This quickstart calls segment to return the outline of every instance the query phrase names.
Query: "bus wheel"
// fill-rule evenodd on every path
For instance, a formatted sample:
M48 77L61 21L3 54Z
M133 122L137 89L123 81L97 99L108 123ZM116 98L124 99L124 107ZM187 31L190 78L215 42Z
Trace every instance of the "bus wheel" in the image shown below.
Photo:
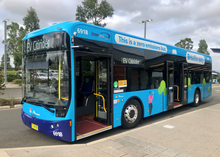
M128 128L132 128L136 126L137 126L137 125L140 121L142 117L142 115L141 106L137 100L133 99L134 100L131 100L127 103L125 105L122 112L122 127L127 129Z
M194 96L194 103L193 101L192 106L196 107L199 106L200 100L200 92L197 90L196 89Z

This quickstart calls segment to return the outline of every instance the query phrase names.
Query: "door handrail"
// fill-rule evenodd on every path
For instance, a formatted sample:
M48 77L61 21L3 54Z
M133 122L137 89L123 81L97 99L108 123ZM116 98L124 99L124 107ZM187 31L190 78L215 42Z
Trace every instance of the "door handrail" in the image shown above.
M105 100L103 96L99 94L95 93L93 93L94 95L102 97L103 101L103 108L105 112L107 112L105 108Z
M176 87L177 87L177 99L179 102L179 87L176 85L173 86Z

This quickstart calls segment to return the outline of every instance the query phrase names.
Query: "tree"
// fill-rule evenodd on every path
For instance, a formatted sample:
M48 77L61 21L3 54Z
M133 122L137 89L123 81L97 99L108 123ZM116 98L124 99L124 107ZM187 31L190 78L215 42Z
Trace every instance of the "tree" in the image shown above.
M197 49L197 52L202 53L207 55L211 55L210 54L207 49L208 49L208 46L205 40L203 39L201 40L200 41L198 45L199 45L198 51Z
M12 69L12 68L10 64L10 58L8 54L7 57L7 69ZM4 69L4 55L3 53L1 60L1 68Z
M8 49L7 49L9 54L13 54L11 53L20 51L18 49L18 43L19 29L19 25L15 22L11 22L13 23L7 26L8 37L7 41L8 45Z
M27 32L28 33L35 30L39 29L40 27L39 23L40 21L34 8L30 7L27 11L27 13L25 17L23 19L25 27L25 28Z
M13 23L7 26L8 36L7 42L8 44L8 53L9 55L13 55L14 59L14 64L16 69L19 69L19 67L22 63L22 40L24 37L26 33L23 27L20 27L18 23L15 22L11 22Z
M8 36L7 40L8 46L7 51L8 49L8 55L13 55L14 59L14 61L15 69L19 69L19 68L22 63L22 40L24 37L26 33L26 32L23 27L20 27L18 23L14 22L11 23L11 24L7 26Z
M22 26L21 28L18 23L14 22L12 22L12 24L7 26L8 36L7 42L8 44L8 50L10 55L13 55L14 59L14 64L16 69L18 70L20 67L22 63L22 40L28 32L30 32L40 28L39 26L39 22L40 20L38 19L36 11L31 6L30 9L27 10L27 14L23 19L25 27L25 30Z
M105 0L102 0L100 4L99 5L97 0L84 0L82 3L82 5L77 5L76 16L76 20L83 22L90 23L98 26L105 27L106 25L106 23L102 23L102 21L106 19L108 17L112 17L114 10L112 6Z
M175 46L190 50L194 49L193 48L193 40L192 42L191 38L186 38L181 40L179 41L181 42L176 43Z
M26 31L23 27L20 27L19 31L18 44L18 50L19 50L18 52L14 52L13 55L14 59L14 63L15 67L17 70L21 68L20 67L22 63L22 40L25 36L27 32Z

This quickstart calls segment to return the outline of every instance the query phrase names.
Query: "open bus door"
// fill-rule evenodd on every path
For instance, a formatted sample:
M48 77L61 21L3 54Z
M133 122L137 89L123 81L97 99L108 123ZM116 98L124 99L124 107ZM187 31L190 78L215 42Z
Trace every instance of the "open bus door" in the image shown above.
M166 72L167 76L166 74L167 79L166 77L167 81L166 80L167 87L167 110L174 108L174 63L171 61L167 61L166 68Z
M109 105L111 101L110 100L111 96L110 95L110 59L108 58L101 58L95 60L96 72L96 76L95 91L94 95L96 96L96 112L95 119L96 121L100 121L104 123L109 125L110 124L110 120L109 116L110 116L108 111L110 111L110 105Z
M182 80L182 84L181 93L182 97L181 95L182 99L182 103L183 105L188 104L188 65L187 63L183 63L182 66L182 71L181 69L182 73L182 77L183 75Z
M75 111L76 117L75 127L76 133L76 140L77 140L99 133L108 130L112 128L111 111L112 106L111 81L111 59L113 59L109 56L105 56L97 54L95 55L84 52L79 52L81 53L76 53L75 66L76 72L75 87L80 86L80 89L75 89L76 93L76 104L76 113Z

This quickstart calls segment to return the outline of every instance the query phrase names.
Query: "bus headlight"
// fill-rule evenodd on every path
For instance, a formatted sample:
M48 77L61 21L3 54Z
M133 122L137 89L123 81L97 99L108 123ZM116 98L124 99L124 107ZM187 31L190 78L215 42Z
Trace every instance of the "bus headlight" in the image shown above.
M51 125L51 129L55 128L54 127L52 123Z

